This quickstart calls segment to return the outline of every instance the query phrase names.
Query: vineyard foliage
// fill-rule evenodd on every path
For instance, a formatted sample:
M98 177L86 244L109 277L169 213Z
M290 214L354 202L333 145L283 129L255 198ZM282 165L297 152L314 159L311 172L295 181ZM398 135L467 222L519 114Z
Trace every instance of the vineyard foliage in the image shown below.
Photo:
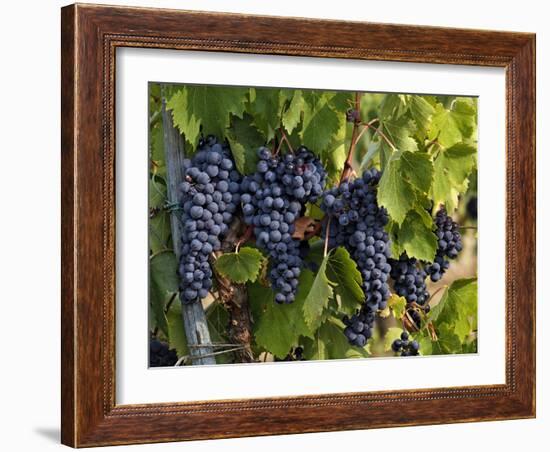
M389 234L391 257L397 259L404 254L419 261L433 262L438 248L434 219L437 211L443 206L449 215L472 228L471 233L475 238L475 220L466 215L465 203L475 195L477 163L477 98L400 94L382 94L291 89L149 84L150 131L149 150L150 156L149 187L150 331L181 357L189 354L184 333L178 291L177 264L172 244L169 217L173 207L167 203L166 164L164 154L162 107L163 100L184 140L186 158L195 154L202 137L212 134L228 144L237 169L244 176L256 172L259 146L284 154L305 146L316 155L327 172L327 190L338 185L344 171L352 180L371 167L382 172L377 189L378 204L387 210L388 221L384 229ZM430 285L430 292L439 301L426 312L422 311L420 324L411 322L405 298L397 295L390 284L391 295L385 308L377 313L377 324L372 337L364 347L352 346L344 334L343 316L353 316L364 301L361 273L349 252L343 246L326 250L324 235L318 233L308 238L309 252L300 275L296 297L291 304L277 304L268 278L270 261L266 253L257 247L254 239L239 244L212 263L215 273L246 289L252 322L252 349L257 359L287 360L298 347L303 360L393 355L392 345L407 329L411 339L419 342L421 355L476 352L477 348L477 280L474 274ZM214 285L204 303L212 341L228 343L228 312L220 301ZM320 200L306 205L305 217L322 222L324 215ZM222 353L216 357L218 363L234 363L234 355ZM358 110L356 121L349 121L349 110ZM351 148L351 170L345 166Z

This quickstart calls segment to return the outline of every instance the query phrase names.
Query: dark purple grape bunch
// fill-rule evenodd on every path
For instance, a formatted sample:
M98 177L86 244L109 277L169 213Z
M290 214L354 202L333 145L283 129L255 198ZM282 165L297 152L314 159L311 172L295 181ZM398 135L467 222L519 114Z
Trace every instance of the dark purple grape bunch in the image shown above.
M426 314L430 311L430 306L428 303L430 296L426 284L427 273L424 268L424 265L415 258L409 258L406 253L403 253L398 260L390 259L391 270L390 275L394 282L394 289L396 294L406 299L406 311L409 316L415 325L419 328L422 320L421 310Z
M178 270L180 281L180 297L184 303L189 304L206 297L212 285L212 270L209 259L211 253L220 249L222 239L227 232L240 201L239 193L241 177L233 162L229 146L222 144L213 136L199 140L198 150L191 160L187 159L183 161L185 180L180 186L182 213L181 220L183 226L181 256Z
M271 261L269 277L275 292L275 301L280 304L293 302L297 291L298 281L303 261L300 255L300 241L291 237L295 230L294 223L301 215L306 202L315 202L324 189L326 173L318 159L306 148L302 146L298 149L296 154L287 154L281 158L273 156L268 148L262 147L257 151L258 158L257 169L254 174L243 178L241 185L241 199L244 221L249 225L253 225L257 246L267 252Z
M403 253L398 260L390 259L391 270L390 275L394 282L395 293L400 296L405 298L408 303L415 303L422 306L429 300L429 292L427 291L426 282L427 274L421 263L414 258L409 258L406 253Z
M346 121L350 123L357 123L361 120L359 111L355 109L348 109L346 112Z
M396 353L400 353L400 356L418 356L420 347L419 344L416 340L410 340L409 335L406 331L403 331L399 339L396 339L392 344L392 350Z
M151 337L149 344L149 367L165 367L174 366L178 360L177 352L173 349L170 349L168 344L157 339Z
M352 345L360 347L364 347L371 336L372 338L374 319L375 321L375 313L369 309L362 309L350 317L344 316L342 320L346 327L344 330L344 334L348 340L348 342Z
M449 259L455 259L463 248L463 246L458 224L448 215L445 208L441 208L436 214L435 221L435 234L438 240L438 246L433 263L428 263L425 268L430 277L433 282L439 281L450 266Z
M328 244L330 248L341 246L346 248L357 265L363 280L362 288L366 297L360 312L350 319L345 334L351 344L359 346L371 336L376 311L385 309L390 293L387 281L391 268L388 261L390 255L389 238L383 227L389 222L386 210L377 204L377 186L381 176L380 172L375 169L364 171L362 177L350 182L344 181L339 186L327 191L323 197L321 207L328 216L330 221L323 224L323 236L328 233Z

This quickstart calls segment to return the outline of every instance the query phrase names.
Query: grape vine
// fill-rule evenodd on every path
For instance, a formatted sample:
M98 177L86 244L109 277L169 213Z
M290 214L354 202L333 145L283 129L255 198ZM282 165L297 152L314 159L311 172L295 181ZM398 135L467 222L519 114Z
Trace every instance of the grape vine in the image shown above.
M185 335L179 334L181 313L175 303L166 303L178 293L182 304L206 308L217 363L241 359L232 349L227 302L239 287L239 311L249 317L242 326L245 343L236 344L247 351L250 360L298 361L316 359L391 355L406 356L477 351L477 283L475 262L477 211L477 99L461 97L304 90L170 85L162 92L151 83L150 103L153 114L164 101L185 144L184 176L178 206L167 204L167 171L163 155L165 125L158 115L150 117L150 278L151 330L158 339L151 341L151 357L170 356L170 362L186 351ZM182 228L180 262L175 262L167 217L176 210Z

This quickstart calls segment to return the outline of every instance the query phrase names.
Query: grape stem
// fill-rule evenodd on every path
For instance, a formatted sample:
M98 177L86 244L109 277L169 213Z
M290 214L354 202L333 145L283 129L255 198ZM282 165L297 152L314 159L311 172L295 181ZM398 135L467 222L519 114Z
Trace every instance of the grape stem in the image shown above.
M244 243L245 243L251 239L253 235L253 227L252 225L248 225L245 230L241 236L237 241L235 248L235 252L238 253L240 246Z
M283 127L279 127L279 131L281 135L281 139L277 148L274 155L278 155L283 143L284 142L285 142L289 150L294 155L294 151L286 134Z

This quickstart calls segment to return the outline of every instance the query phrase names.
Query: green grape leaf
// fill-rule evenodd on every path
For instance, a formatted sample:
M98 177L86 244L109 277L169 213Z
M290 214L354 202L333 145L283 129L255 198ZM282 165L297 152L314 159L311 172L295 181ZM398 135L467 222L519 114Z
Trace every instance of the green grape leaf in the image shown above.
M433 219L431 215L428 211L427 208L428 206L425 207L421 206L416 206L415 212L420 216L426 228L433 230Z
M431 125L428 131L428 138L431 140L437 139L442 146L448 148L458 143L471 136L475 128L476 114L477 110L473 105L465 100L455 100L451 109L447 110L442 104L437 104L432 119Z
M162 122L159 122L154 125L150 131L150 159L155 162L156 166L164 166L165 155L164 146L164 138L163 131Z
M210 334L211 342L214 343L228 343L229 341L227 334L227 327L229 320L229 314L221 302L212 302L206 310L207 323ZM233 363L234 357L232 353L223 353L215 356L216 364L229 364Z
M327 151L323 156L323 162L328 174L329 179L337 180L341 174L347 157L346 139L347 131L347 123L344 118L340 123L339 127L336 133L333 135L331 143L327 146Z
M418 341L419 345L419 353L424 356L431 355L433 354L432 345L432 341L430 337L426 336L422 336L416 339Z
M432 116L435 112L434 108L423 96L415 95L410 95L409 98L409 109L411 116L415 122L421 134L424 135L428 129L431 123Z
M327 150L330 144L334 134L338 132L340 125L338 114L330 107L329 102L331 95L308 91L303 93L305 101L304 107L303 126L300 135L304 144L318 156L322 156Z
M435 256L437 248L437 238L433 232L431 227L427 227L421 215L416 210L411 210L407 215L406 219L401 226L398 234L399 242L401 249L406 251L409 257L414 257L421 260L432 262Z
M415 152L419 149L417 143L412 137L416 129L414 122L409 119L405 116L398 119L384 120L382 123L383 132L398 150Z
M399 225L403 222L409 210L413 207L415 200L415 196L414 191L411 185L406 179L402 177L399 153L395 153L388 162L380 180L378 192L378 203L386 208L391 218Z
M284 358L292 347L299 345L299 339L303 336L313 336L312 330L306 324L302 310L304 301L313 282L314 276L308 269L302 271L299 280L299 287L294 303L282 305L275 303L273 290L262 286L257 282L248 286L249 298L254 319L253 330L256 344L279 358Z
M290 98L292 90L282 90L270 88L250 88L250 101L248 104L248 111L254 119L254 124L266 139L267 142L274 138L276 130L280 127L281 121L281 114L282 108Z
M468 179L475 167L476 163L475 159L476 151L476 147L462 143L459 143L448 149L442 149L436 158L434 164L434 175L432 189L432 196L435 207L444 204L449 212L453 212L456 208L458 204L458 198L460 194L465 193L468 187Z
M258 249L249 247L241 247L238 252L230 253L226 253L217 258L215 262L215 267L218 272L229 279L233 282L242 284L248 281L254 282L258 276L264 260L264 257Z
M427 193L432 185L432 182L434 170L432 162L428 154L419 152L400 152L399 159L400 169L405 177L407 178L413 187L422 192Z
M404 95L396 94L386 94L380 106L380 117L384 119L389 118L399 119L406 111L407 107L406 102L406 98Z
M392 343L397 339L399 339L403 331L403 329L399 327L392 327L387 329L387 331L384 337L384 351L391 351L392 349Z
M242 119L232 115L231 124L231 129L227 132L226 136L230 144L233 157L238 171L242 174L251 174L255 172L258 159L257 153L258 148L265 144L264 138L252 124L253 118L245 113Z
M158 175L149 181L149 208L153 209L149 221L149 250L154 254L167 249L169 244L169 240L171 236L171 231L170 218L168 212L164 211L163 208L166 202L166 185L160 181L162 180Z
M242 117L245 107L245 102L248 89L236 87L210 86L194 86L188 85L175 92L170 99L166 107L172 111L174 123L185 137L187 141L195 146L202 127L204 134L214 134L221 140L225 135L225 130L230 124L230 114Z
M288 108L283 114L282 119L282 123L285 128L290 135L301 121L301 117L304 106L304 101L301 90L295 90L293 94L292 99Z
M328 304L329 298L333 296L333 289L329 280L326 275L326 269L330 254L325 256L321 263L311 287L304 301L303 310L306 322L310 328L314 329L318 327L321 321L323 312Z
M391 310L393 314L394 318L398 320L402 318L405 312L406 302L405 298L397 295L393 293L388 300L388 306Z
M304 347L304 357L308 360L318 360L350 358L363 358L369 356L368 347L361 348L350 345L345 336L342 332L345 326L340 320L330 316L317 330L313 339L305 338L302 339Z
M182 315L182 310L181 305L178 301L174 301L167 313L168 337L169 347L176 350L178 357L189 355L187 342Z
M148 194L149 196L149 208L161 208L165 205L167 198L167 193L166 186L163 180L157 176L149 180Z
M432 342L432 354L436 355L439 354L454 354L462 352L462 343L459 337L455 334L450 326L446 324L441 324L437 329L437 335L438 337L437 341Z
M175 255L171 252L163 252L154 256L149 263L149 300L157 325L165 335L169 335L168 327L166 317L164 312L166 303L173 293L178 291L177 266Z
M330 102L331 107L336 111L343 113L350 108L353 104L355 93L350 91L339 91L337 92L330 92L331 95ZM342 115L343 120L345 121L345 115L343 114Z
M161 211L151 218L149 220L149 247L152 254L154 254L169 249L171 233L171 227L169 215L166 211Z
M331 253L327 262L326 269L328 279L336 284L334 290L339 296L339 306L340 310L348 314L353 314L360 304L364 302L365 296L361 286L362 282L362 276L353 260L346 249L342 247L338 247Z
M440 301L430 312L430 318L437 328L442 324L447 325L449 330L454 334L462 341L466 340L470 333L477 329L477 291L478 287L476 278L469 278L465 279L457 279L447 288Z

